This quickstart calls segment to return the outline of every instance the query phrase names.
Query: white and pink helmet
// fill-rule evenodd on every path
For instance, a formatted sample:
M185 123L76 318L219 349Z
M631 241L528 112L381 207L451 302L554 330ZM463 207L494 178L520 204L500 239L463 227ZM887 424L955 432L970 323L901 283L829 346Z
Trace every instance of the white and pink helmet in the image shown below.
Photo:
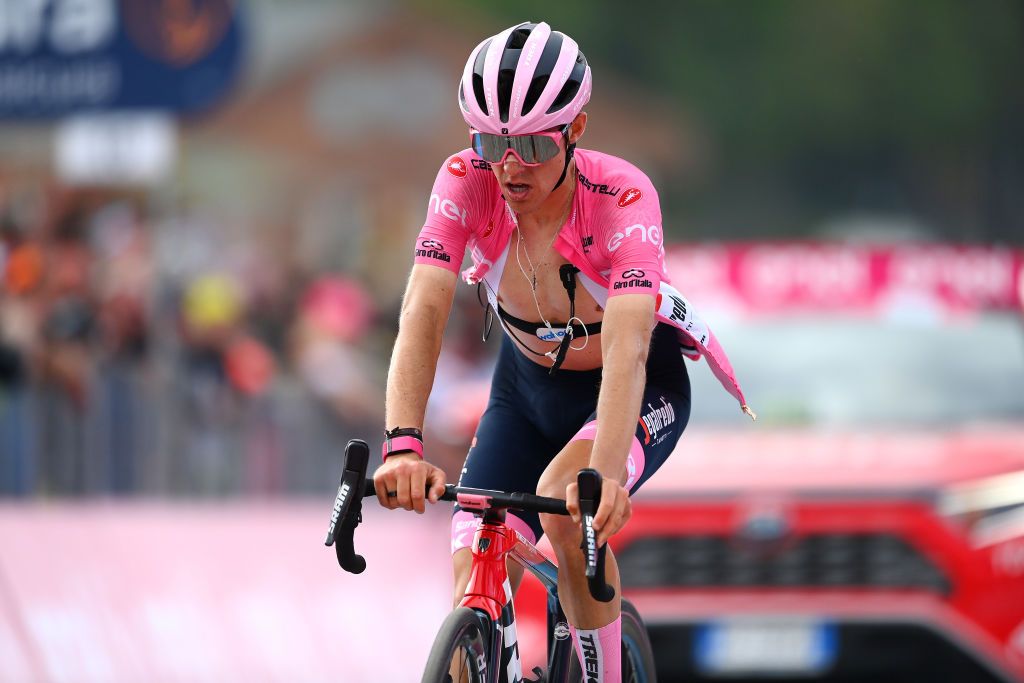
M472 52L467 62L459 89L459 104L464 117L470 127L480 132L512 135L536 133L571 122L590 99L592 81L591 69L575 41L561 32L553 31L546 22L519 24L483 41Z

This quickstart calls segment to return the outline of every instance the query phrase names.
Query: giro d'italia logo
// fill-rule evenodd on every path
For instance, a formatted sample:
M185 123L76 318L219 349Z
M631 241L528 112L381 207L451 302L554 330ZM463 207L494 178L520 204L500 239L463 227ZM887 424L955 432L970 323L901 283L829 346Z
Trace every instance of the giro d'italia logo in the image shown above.
M235 11L235 0L119 0L126 32L142 53L156 60L175 67L186 67L202 59L219 45L230 25Z

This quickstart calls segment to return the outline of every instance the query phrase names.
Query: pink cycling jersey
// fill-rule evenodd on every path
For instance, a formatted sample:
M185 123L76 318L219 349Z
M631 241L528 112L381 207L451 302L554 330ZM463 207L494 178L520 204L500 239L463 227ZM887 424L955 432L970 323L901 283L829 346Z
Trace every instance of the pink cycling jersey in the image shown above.
M657 193L646 175L630 163L613 156L579 148L574 152L579 182L569 217L553 244L557 251L580 270L579 281L603 308L610 297L624 294L645 293L655 297L657 319L678 328L682 352L692 359L705 357L717 378L751 416L727 356L709 328L682 295L672 286L665 268L661 212ZM426 219L416 242L415 262L459 271L467 246L471 251L473 265L462 273L469 284L486 283L490 304L496 309L496 294L517 219L502 197L500 186L489 165L468 148L448 158L438 172L428 203Z

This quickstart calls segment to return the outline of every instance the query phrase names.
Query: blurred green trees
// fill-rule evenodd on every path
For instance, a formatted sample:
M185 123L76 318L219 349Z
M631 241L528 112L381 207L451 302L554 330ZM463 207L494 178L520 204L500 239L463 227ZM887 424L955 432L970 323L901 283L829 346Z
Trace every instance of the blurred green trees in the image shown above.
M698 0L621 3L608 0L528 0L490 5L468 0L446 0L442 9L453 19L485 16L485 22L467 21L467 25L494 31L521 20L544 20L577 38L595 69L595 97L602 97L602 68L660 91L692 119L709 146L708 160L698 174L661 180L667 212L685 216L687 234L703 236L801 235L829 220L853 213L909 217L952 239L1024 242L1024 11L1021 0Z

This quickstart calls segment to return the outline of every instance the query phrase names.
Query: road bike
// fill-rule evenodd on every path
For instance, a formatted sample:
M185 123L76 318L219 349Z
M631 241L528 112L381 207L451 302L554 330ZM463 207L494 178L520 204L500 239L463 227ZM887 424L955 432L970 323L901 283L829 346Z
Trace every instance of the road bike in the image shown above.
M521 534L504 524L506 509L568 515L564 500L524 493L495 491L447 485L440 500L453 502L482 519L473 539L471 574L464 598L442 623L431 649L422 679L422 683L516 683L526 681L549 683L576 683L589 680L587 674L596 664L584 642L582 667L573 647L571 633L557 593L557 567ZM334 545L341 568L357 575L366 569L365 559L354 551L354 530L362 520L362 498L375 495L372 479L366 479L369 450L366 442L353 438L346 447L345 460L325 545ZM506 562L510 558L531 572L547 590L547 669L534 668L532 679L523 679L515 630L515 616ZM605 547L597 548L593 517L600 502L601 476L596 470L586 469L579 473L580 510L583 521L581 548L585 554L588 587L594 598L608 603L616 593L604 580ZM622 681L638 683L652 683L656 680L653 653L643 621L633 605L622 599Z

